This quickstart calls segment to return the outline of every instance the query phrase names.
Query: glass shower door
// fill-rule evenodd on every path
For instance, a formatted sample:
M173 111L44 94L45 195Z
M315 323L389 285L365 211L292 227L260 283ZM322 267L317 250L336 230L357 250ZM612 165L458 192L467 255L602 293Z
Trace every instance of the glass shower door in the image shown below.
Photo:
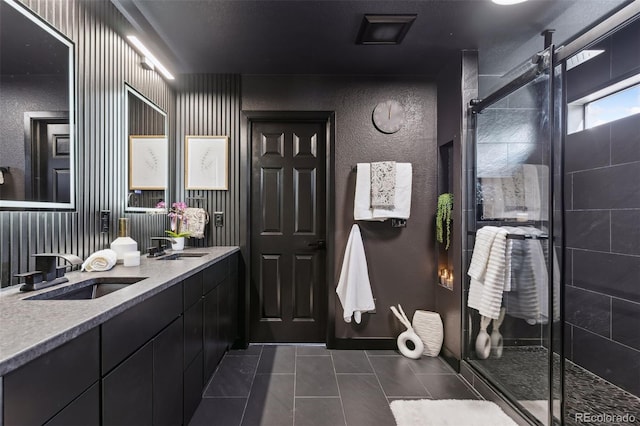
M547 50L518 78L474 108L475 139L471 147L475 165L473 181L469 187L475 189L475 204L469 212L469 248L474 247L467 260L470 265L466 278L468 323L467 362L533 420L542 424L549 424L554 416L550 412L560 413L550 400L560 400L560 383L554 384L554 359L560 360L561 345L556 344L560 317L559 292L560 260L552 239L554 224L551 220L554 201L551 197L554 171L553 146L554 129L558 122L554 117L553 89L555 85L551 76L551 50Z

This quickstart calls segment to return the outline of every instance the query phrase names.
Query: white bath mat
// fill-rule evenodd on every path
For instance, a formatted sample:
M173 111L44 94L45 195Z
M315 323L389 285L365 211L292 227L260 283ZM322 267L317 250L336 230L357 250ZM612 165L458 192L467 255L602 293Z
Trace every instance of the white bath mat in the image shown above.
M518 425L501 410L499 406L492 402L479 400L396 400L391 402L390 406L398 426L514 426Z

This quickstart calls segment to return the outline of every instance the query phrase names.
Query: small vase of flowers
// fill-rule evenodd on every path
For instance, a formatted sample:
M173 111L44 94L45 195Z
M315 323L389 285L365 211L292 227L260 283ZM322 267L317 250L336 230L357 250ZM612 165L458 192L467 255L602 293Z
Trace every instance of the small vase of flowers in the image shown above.
M170 220L170 230L166 230L165 233L177 242L172 243L172 250L180 250L184 249L185 238L189 238L190 233L184 230L187 223L186 213L187 205L183 202L173 202L167 214ZM166 204L162 201L157 204L155 208L166 209Z

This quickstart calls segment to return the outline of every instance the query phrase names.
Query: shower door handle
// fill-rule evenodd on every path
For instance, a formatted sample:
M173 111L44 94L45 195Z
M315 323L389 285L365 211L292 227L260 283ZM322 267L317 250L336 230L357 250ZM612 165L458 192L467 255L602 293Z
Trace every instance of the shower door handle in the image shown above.
M321 250L326 249L326 241L324 240L317 240L317 241L313 243L309 243L308 246L313 248L317 250Z

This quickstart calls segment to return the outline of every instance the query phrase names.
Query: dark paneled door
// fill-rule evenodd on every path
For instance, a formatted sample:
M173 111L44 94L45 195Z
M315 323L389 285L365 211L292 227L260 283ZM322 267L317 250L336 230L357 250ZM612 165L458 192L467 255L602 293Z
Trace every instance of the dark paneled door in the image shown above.
M251 292L251 342L324 342L326 333L325 239L326 185L326 121L283 122L253 122L252 127L251 262L252 267Z

